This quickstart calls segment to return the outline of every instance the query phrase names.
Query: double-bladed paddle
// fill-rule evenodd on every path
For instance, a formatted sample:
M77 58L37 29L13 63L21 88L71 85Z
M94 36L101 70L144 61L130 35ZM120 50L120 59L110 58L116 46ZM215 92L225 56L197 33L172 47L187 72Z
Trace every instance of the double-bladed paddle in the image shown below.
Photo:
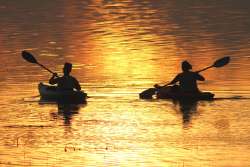
M27 61L31 63L36 64L40 66L48 71L53 74L55 74L55 73L43 65L39 63L33 55L27 51L22 51L22 57Z
M199 73L213 67L219 68L224 66L228 64L230 60L230 57L229 56L225 56L225 57L219 59L215 61L213 65L209 66L198 71L195 72ZM162 87L169 85L167 84Z
M206 70L211 68L214 67L218 68L222 67L226 65L230 62L230 57L229 56L225 56L225 57L219 59L215 61L213 65L207 67L197 71L195 72L199 73ZM170 84L165 84L164 86L160 86L157 84L154 86L158 88L163 87L168 85Z
M163 86L161 86L157 84L156 85L155 83L154 88L150 88L140 93L140 98L147 99L151 99L152 97L155 93L155 91L156 91L170 84L166 84ZM198 71L195 72L199 73L208 69L213 68L211 67L215 67L217 68L222 67L226 65L230 62L230 58L229 56L225 56L225 57L219 59L215 61L213 65L209 66Z
M226 65L230 62L230 57L228 56L221 58L215 61L214 64L201 70L195 72L197 72L198 73L206 70L210 68L215 67L217 68L222 67Z

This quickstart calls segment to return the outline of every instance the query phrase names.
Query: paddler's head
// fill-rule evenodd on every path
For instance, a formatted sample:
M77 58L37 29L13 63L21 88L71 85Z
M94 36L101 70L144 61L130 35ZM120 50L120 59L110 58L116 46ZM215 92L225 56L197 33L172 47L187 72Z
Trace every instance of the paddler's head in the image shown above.
M69 75L72 69L72 64L67 62L64 64L64 66L63 71L64 75Z
M182 70L185 72L190 70L191 68L192 70L192 65L187 61L183 61L182 64Z

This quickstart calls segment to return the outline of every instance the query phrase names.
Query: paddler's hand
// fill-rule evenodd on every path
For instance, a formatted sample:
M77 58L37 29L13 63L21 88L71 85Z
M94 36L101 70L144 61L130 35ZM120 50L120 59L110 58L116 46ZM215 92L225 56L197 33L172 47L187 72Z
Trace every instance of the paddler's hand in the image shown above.
M153 86L157 89L161 88L161 86L157 84L156 84Z
M53 78L58 77L58 74L57 73L53 73L53 77L52 75Z

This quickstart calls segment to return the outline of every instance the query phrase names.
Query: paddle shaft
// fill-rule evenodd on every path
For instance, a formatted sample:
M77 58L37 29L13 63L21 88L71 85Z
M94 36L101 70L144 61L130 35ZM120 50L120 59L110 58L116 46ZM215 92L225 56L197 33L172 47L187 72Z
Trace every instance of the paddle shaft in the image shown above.
M38 65L45 69L49 72L53 74L55 73L43 65L37 62Z
M198 71L195 72L198 73L199 73L206 70L211 68L214 67L213 65L202 69Z
M199 73L206 70L211 68L215 66L214 65L210 65L212 66L209 66L198 71L195 72L198 73ZM170 85L168 84L163 85L165 86L161 86L164 87Z
M43 65L37 62L36 64L37 64L48 71L49 72L53 74L55 74L55 73ZM56 77L59 77L57 74Z

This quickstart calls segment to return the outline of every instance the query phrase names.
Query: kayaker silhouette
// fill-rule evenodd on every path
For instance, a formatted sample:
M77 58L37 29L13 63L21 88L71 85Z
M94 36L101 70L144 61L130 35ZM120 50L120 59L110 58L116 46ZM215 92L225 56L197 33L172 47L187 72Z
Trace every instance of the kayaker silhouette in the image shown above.
M51 85L57 84L57 88L60 90L73 90L75 89L79 91L80 89L81 91L81 87L77 79L70 75L70 73L72 70L72 64L67 62L64 64L63 71L64 75L62 77L58 77L58 75L57 73L53 73L53 75L50 79L49 82Z
M205 79L204 77L197 72L189 71L192 69L192 65L187 61L183 61L182 64L182 70L183 72L178 74L172 81L167 84L168 85L172 85L177 83L178 82L179 82L179 86L177 87L181 90L180 91L191 93L196 93L200 92L198 88L197 81L204 81ZM175 86L174 88L176 88ZM157 88L157 85L156 86Z
M197 72L195 72L191 71L192 67L192 65L187 61L183 61L181 65L182 67L182 73L180 73L177 75L175 77L172 81L167 84L163 86L160 86L157 84L154 85L154 88L150 88L146 90L139 94L140 98L147 99L152 99L153 95L158 91L160 91L161 92L157 94L160 98L162 93L165 97L165 90L168 95L166 96L168 97L172 97L181 93L196 94L200 92L197 85L197 80L202 81L206 80L205 79L204 77ZM179 83L179 85L176 85L176 83ZM168 86L170 85L175 85L173 86Z
M226 65L230 62L230 56L226 56L217 60L211 65L198 71L194 72L191 71L192 67L192 66L189 62L185 61L182 62L182 70L183 72L179 74L169 83L163 86L160 86L157 84L154 85L154 88L150 88L145 90L138 95L142 99L152 99L156 94L156 98L161 99L186 99L207 100L211 100L214 98L214 94L209 92L203 92L199 91L197 84L197 81L204 81L205 79L202 75L198 74L201 72L214 67L218 68L222 67ZM178 81L180 86L177 85L171 86L168 85L176 84Z

